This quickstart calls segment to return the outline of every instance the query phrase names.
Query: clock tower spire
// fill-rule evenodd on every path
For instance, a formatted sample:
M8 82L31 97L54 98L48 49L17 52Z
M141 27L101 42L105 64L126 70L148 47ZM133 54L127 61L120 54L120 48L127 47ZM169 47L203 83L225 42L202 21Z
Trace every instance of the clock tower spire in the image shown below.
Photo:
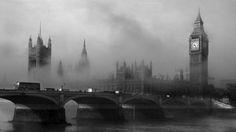
M197 85L198 87L197 91L195 91L202 94L208 84L208 39L207 35L204 30L203 23L203 21L201 17L200 10L199 11L196 19L194 22L194 28L189 38L189 47L190 65L190 79L191 83Z

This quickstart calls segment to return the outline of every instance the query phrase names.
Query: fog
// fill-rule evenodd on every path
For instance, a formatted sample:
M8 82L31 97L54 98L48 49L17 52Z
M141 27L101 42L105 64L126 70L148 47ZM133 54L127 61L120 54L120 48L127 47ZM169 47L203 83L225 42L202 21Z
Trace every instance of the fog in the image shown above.
M236 2L232 0L223 1L219 0L145 0L147 1L135 0L118 1L112 0L34 0L21 0L17 1L12 0L0 1L0 80L9 84L13 83L17 80L27 80L27 69L28 39L31 36L35 45L41 21L42 25L42 37L46 45L50 35L52 39L52 73L56 73L59 61L61 59L65 70L69 71L74 68L79 61L83 45L83 39L86 39L86 45L90 62L92 78L105 78L110 74L115 73L115 65L116 61L122 62L126 60L129 65L135 61L140 62L144 60L148 65L151 60L153 62L153 75L165 74L173 77L180 68L187 72L189 68L188 42L189 36L193 30L193 23L200 7L205 29L209 37L209 75L217 80L226 79L236 79L236 74L235 70L236 64L235 57L236 27L235 22Z

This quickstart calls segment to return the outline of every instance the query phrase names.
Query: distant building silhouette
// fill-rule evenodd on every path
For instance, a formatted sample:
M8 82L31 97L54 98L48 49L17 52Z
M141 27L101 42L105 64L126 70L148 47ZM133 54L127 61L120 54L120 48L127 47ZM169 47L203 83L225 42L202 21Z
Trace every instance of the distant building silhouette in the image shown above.
M136 62L130 66L127 66L126 62L123 63L123 65L119 66L119 64L117 61L116 68L116 73L117 89L125 93L138 93L142 94L145 90L145 83L146 81L151 79L152 77L152 61L149 66L144 64L144 61L141 61L143 62L139 65L136 64Z
M81 55L81 57L77 66L76 69L79 75L80 79L82 78L83 79L88 79L89 75L90 65L88 58L87 50L86 47L86 43L84 39L83 49Z
M48 70L50 70L51 62L51 52L52 44L51 39L49 36L48 43L47 47L44 45L43 40L41 36L41 25L40 27L40 31L38 35L37 42L37 44L35 45L33 45L32 39L30 35L28 46L28 73L31 74L33 73L34 75L34 71L40 70L40 69L44 68Z
M199 87L198 92L202 92L204 89L208 84L208 37L204 30L203 23L203 21L200 14L200 10L198 13L198 15L194 23L194 28L189 38L189 47L190 65L190 82L193 84L199 85Z
M236 80L220 80L220 86L218 87L225 89L227 88L227 85L232 84L234 84L236 87Z
M62 66L62 61L60 59L57 71L58 76L62 78L63 78L64 74L63 65Z
M127 66L126 62L123 63L123 65L119 66L119 64L117 61L116 68L116 79L119 80L134 80L134 79L138 80L142 80L152 78L152 61L149 66L144 64L144 61L141 61L143 62L139 65L138 66L136 62L130 66Z

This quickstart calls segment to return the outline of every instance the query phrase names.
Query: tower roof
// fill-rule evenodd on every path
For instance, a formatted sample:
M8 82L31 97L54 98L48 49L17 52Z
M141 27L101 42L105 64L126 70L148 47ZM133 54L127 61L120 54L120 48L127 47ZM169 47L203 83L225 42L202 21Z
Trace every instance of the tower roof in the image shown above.
M203 21L201 15L200 10L199 8L198 14L195 21L194 22L194 29L192 33L192 35L197 34L205 34L203 25Z
M197 17L194 23L199 23L203 24L203 21L201 17L200 10L201 9L199 9Z

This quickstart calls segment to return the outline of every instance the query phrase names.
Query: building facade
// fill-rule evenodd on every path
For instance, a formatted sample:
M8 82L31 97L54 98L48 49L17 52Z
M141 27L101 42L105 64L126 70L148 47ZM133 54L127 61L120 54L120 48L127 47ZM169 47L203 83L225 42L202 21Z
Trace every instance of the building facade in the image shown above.
M51 58L52 44L50 36L48 40L48 46L44 45L43 40L41 36L41 28L39 32L36 45L33 45L32 39L31 37L29 38L28 49L28 73L31 74L41 69L50 70L51 62Z
M189 38L189 47L190 65L190 81L191 83L199 86L198 88L198 92L202 92L204 89L208 84L208 47L208 37L204 30L203 23L203 21L200 14L200 10L194 24L194 28Z
M119 65L119 64L117 61L116 68L116 76L117 90L118 90L124 93L143 94L145 90L148 87L144 87L146 86L146 82L152 78L152 61L149 66L144 64L144 61L142 61L142 63L138 65L137 65L136 61L133 65L132 63L129 67L124 61L123 65Z

